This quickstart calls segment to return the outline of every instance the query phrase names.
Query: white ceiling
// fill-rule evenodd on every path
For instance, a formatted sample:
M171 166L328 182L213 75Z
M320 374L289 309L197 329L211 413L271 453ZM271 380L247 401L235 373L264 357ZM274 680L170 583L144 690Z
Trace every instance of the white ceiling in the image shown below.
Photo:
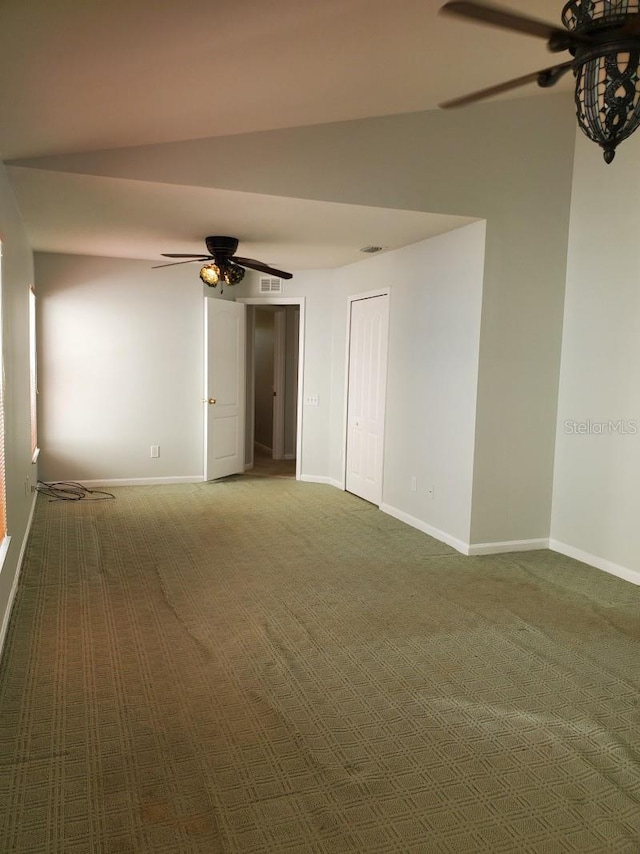
M6 162L30 158L243 133L432 109L444 100L554 63L542 41L438 16L439 0L180 0L0 0L0 153ZM11 167L10 176L35 250L159 259L162 251L199 251L206 234L231 233L241 238L240 252L287 269L336 266L359 259L358 248L374 242L393 249L469 222L417 213L269 197L212 189L69 174L51 161ZM558 23L561 2L509 0L510 8ZM532 86L516 95L540 92ZM253 235L248 246L242 235Z

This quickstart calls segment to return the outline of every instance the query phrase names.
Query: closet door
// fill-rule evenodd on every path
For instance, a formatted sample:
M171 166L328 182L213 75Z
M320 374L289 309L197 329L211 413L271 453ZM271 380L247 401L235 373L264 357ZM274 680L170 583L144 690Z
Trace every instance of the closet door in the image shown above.
M379 506L382 499L383 454L388 331L388 315L389 295L385 294L351 301L348 365L346 474L346 490Z

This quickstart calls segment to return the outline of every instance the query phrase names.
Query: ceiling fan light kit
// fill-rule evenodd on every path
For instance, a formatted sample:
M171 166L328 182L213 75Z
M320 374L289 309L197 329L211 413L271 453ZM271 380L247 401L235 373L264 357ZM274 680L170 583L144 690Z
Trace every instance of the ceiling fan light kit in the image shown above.
M567 71L572 70L575 78L575 96L578 124L587 137L602 147L605 163L611 163L619 143L628 138L640 125L640 0L569 0L561 11L564 29L499 7L481 3L452 0L443 6L441 11L480 23L546 39L551 52L569 51L574 59L557 65L442 104L443 108L462 106L534 81L543 87L553 86Z
M200 279L206 284L211 287L216 287L220 279L220 268L215 264L211 263L203 266L200 271Z
M210 287L216 287L221 280L228 285L235 285L242 281L245 275L245 268L256 270L267 274L286 279L291 279L293 274L274 268L257 260L241 257L235 254L238 247L238 238L223 236L209 236L204 239L209 254L167 253L162 253L163 257L184 259L167 264L157 265L153 268L173 266L178 264L191 263L195 261L206 262L200 271L200 279Z
M210 263L203 266L200 270L200 279L206 284L211 287L216 287L221 279L228 285L234 285L239 283L244 278L245 272L243 268L237 265L230 263L219 266L214 263Z
M605 161L611 164L618 144L630 136L640 124L640 94L639 79L640 57L640 31L639 18L631 19L630 35L625 35L625 25L630 16L638 16L640 11L638 0L616 2L612 0L574 0L565 5L562 14L563 23L570 32L592 33L597 44L577 50L573 64L576 81L575 94L578 124L587 136L602 147ZM599 32L605 38L601 41L598 37Z
M227 285L235 285L244 279L245 271L241 266L229 263L223 270L223 276L224 280Z

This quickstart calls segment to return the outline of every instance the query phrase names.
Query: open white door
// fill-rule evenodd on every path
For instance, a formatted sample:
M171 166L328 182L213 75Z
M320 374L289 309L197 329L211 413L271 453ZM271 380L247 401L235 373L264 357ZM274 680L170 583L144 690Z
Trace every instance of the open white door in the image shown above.
M388 328L388 294L351 300L348 364L346 475L346 489L362 498L380 506L382 498L383 457Z
M245 366L246 306L240 303L210 298L205 298L205 338L204 435L205 439L204 456L204 480L213 480L244 471L245 391Z

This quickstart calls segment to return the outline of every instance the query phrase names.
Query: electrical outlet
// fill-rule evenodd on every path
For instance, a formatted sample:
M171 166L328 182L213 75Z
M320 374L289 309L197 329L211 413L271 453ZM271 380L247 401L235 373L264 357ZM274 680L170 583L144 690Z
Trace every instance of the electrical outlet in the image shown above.
M410 491L415 492L417 492L417 480L416 476L412 476L410 479Z
M311 406L315 407L319 406L319 397L316 395L305 396L305 406Z
M150 448L150 457L153 458L159 458L160 454L160 446L158 445L151 445Z

